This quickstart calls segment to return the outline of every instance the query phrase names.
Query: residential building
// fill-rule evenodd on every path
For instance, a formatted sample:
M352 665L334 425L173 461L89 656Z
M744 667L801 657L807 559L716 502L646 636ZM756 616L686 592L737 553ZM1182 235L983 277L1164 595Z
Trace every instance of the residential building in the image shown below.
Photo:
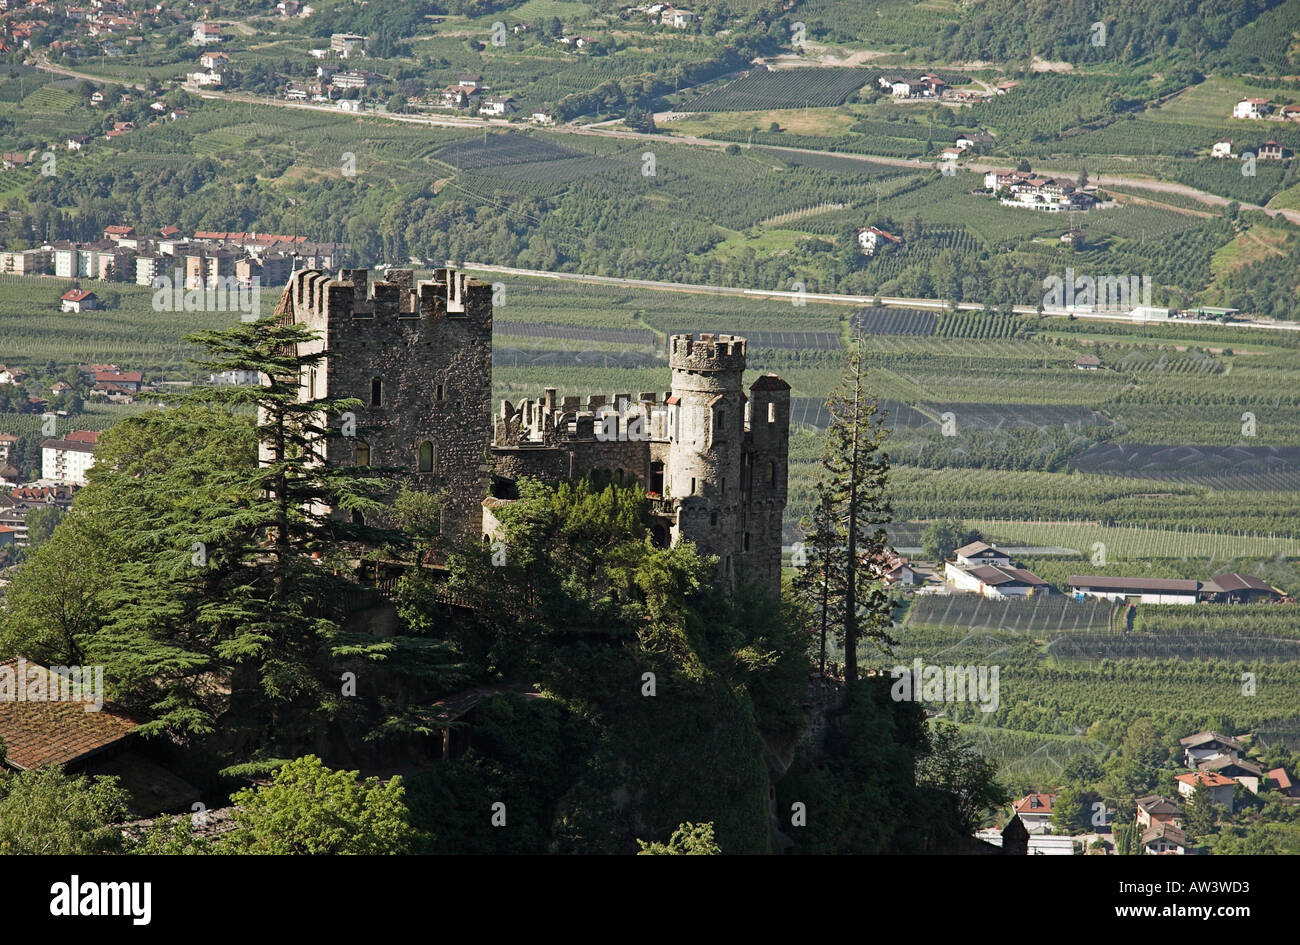
M55 438L45 440L42 444L42 479L63 484L85 485L87 481L86 473L94 464L94 446L99 434L86 431L76 431L61 439Z
M1183 813L1181 808L1174 801L1159 795L1153 795L1135 799L1136 808L1135 821L1138 826L1145 829L1159 823L1167 823L1177 826L1181 826Z
M955 551L955 557L958 564L965 567L972 567L986 565L1009 567L1012 563L1008 553L999 550L994 546L981 541L975 541L960 548Z
M1259 119L1265 117L1271 110L1271 106L1267 99L1253 98L1249 98L1238 101L1233 109L1232 117L1236 119Z
M61 312L81 312L98 309L101 307L98 299L93 292L77 289L73 289L68 291L61 296Z
M1231 778L1212 772L1199 772L1176 775L1179 795L1190 799L1197 790L1208 790L1212 803L1223 807L1231 814L1234 808L1234 793L1236 782Z
M1281 144L1274 140L1270 140L1260 144L1256 150L1256 153L1259 160L1282 160L1284 156L1284 149Z
M1044 793L1030 793L1013 805L1013 813L1019 817L1025 828L1031 834L1052 833L1051 819L1053 806L1058 796L1054 794Z
M495 116L504 116L516 111L513 99L507 96L491 96L484 99L480 107L480 114Z
M1234 143L1232 139L1221 139L1213 144L1211 151L1211 156L1215 158L1232 158L1233 145Z
M358 34L336 33L331 36L330 45L330 51L340 58L352 58L356 56L364 56L367 37Z
M224 36L221 29L218 25L199 22L194 25L190 42L196 46L202 46L218 44L224 42Z
M1143 853L1153 855L1186 855L1188 846L1188 840L1185 832L1179 827L1167 822L1160 822L1152 825L1141 834L1140 843Z
M1085 354L1074 359L1073 366L1077 369L1091 371L1099 370L1102 366L1101 358L1094 354Z

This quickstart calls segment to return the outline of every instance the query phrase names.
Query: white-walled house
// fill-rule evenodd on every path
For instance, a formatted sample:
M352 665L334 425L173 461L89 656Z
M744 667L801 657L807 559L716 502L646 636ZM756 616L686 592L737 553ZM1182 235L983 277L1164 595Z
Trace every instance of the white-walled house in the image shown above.
M1199 772L1176 775L1179 794L1183 797L1190 799L1197 790L1208 790L1212 803L1225 807L1229 814L1234 810L1234 794L1236 782L1230 778L1213 772Z
M1054 804L1058 795L1043 793L1034 793L1025 796L1013 806L1014 814L1019 817L1029 834L1052 833L1051 817Z
M1271 106L1267 99L1249 98L1238 101L1233 110L1232 117L1236 119L1259 119L1265 117L1271 110Z
M873 256L880 249L887 245L904 245L904 240L900 237L874 226L869 226L857 229L857 237L862 253L868 256Z
M1232 153L1233 141L1230 139L1221 139L1213 144L1211 151L1211 156L1215 158L1232 158Z

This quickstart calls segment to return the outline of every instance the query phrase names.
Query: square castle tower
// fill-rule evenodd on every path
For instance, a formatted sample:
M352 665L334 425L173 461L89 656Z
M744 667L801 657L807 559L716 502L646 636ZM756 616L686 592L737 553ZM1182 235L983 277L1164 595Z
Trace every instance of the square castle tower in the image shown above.
M538 399L502 403L494 423L491 416L492 288L451 269L436 269L433 279L415 283L412 270L389 270L384 279L372 282L366 269L343 269L337 278L317 269L295 272L277 310L283 318L315 328L321 339L307 350L326 350L327 358L302 378L303 397L354 397L365 404L357 413L357 436L345 438L334 423L325 448L325 462L405 468L411 486L447 496L442 527L447 534L497 536L500 525L493 510L511 499L514 481L525 476L556 482L589 474L606 474L612 481L643 484L649 500L654 540L664 546L691 539L702 553L718 556L717 579L729 585L742 575L774 591L779 590L783 515L786 507L790 386L774 374L761 376L744 392L746 339L730 335L674 335L669 342L671 389L662 394L589 396L586 403L548 387Z

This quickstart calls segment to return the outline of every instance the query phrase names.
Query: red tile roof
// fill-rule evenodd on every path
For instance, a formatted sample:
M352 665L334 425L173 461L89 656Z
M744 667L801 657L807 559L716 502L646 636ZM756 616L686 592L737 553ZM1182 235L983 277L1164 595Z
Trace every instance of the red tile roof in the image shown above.
M80 302L85 300L94 294L84 290L73 289L65 293L61 298L63 301Z
M1234 780L1213 772L1195 772L1176 776L1176 780L1195 786L1206 786L1211 787L1230 786L1235 784Z
M1053 804L1058 795L1043 793L1030 793L1014 805L1015 813L1051 814Z

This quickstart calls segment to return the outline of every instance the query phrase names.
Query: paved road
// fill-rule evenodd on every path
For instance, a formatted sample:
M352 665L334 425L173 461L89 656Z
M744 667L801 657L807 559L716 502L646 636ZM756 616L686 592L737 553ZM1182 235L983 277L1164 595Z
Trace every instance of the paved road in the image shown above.
M844 294L800 293L788 291L700 285L527 269L467 261L463 265L465 269L480 272L553 279L563 281L655 290L746 297L795 300L869 306L878 298L883 305L929 310L946 310L950 304L946 299L862 296ZM1257 328L1286 331L1300 331L1300 323L1257 320L1222 323L1212 320L1187 318L1171 319L1135 319L1131 314L1088 311L1084 309L1045 306L1042 314L1063 316L1073 314L1076 318L1134 323L1157 322L1178 325L1213 325L1232 328ZM1038 315L1037 306L1020 305L1012 309L1017 315ZM962 311L979 311L985 308L984 304L964 302L953 307Z

